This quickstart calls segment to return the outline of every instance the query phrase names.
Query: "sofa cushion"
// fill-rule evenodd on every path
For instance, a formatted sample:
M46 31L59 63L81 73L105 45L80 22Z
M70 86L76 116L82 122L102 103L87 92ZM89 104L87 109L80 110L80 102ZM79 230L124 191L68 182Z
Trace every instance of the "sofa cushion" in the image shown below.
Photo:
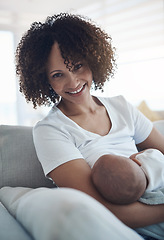
M32 127L18 126L13 126L1 125L0 128L0 188L4 186L9 186L14 187L18 186L35 188L38 187L54 187L53 183L50 180L45 178L41 165L36 155L36 154L33 142L32 133Z
M29 188L17 188L5 187L0 190L0 200L11 214L19 221L35 240L98 240L102 239L105 240L109 239L116 240L142 240L142 238L134 231L126 226L100 203L88 195L75 189L63 188L50 189L46 188L31 189Z
M4 206L0 203L0 239L3 240L33 240L33 239L27 232L19 223L14 217L10 214L9 213Z

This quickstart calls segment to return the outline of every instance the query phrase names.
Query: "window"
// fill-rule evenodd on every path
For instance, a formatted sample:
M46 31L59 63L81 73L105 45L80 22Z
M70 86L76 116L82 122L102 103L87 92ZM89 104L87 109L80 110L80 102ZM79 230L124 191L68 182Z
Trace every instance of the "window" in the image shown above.
M90 8L86 7L80 10L84 15L88 15L92 19L93 19L110 34L113 40L113 44L116 48L116 52L118 56L117 62L118 68L115 75L115 78L110 81L106 86L103 95L110 96L121 94L125 96L132 104L137 105L143 100L154 110L164 110L164 96L163 92L164 86L164 73L163 69L164 63L164 0L158 0L105 0L100 2L95 2L95 4L90 5Z
M0 123L3 124L17 124L16 103L16 85L14 69L14 54L13 39L13 35L11 32L5 31L0 31L0 64L1 68L0 75L0 110L1 108L0 115Z

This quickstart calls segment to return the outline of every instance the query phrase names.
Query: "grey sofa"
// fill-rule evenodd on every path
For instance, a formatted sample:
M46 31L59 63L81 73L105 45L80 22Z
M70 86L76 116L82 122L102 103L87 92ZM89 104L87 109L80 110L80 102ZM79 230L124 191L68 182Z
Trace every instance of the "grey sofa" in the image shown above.
M14 126L0 125L0 201L0 240L31 240L35 239L40 240L62 240L66 239L75 240L83 239L90 240L103 239L117 239L115 240L130 239L137 240L141 239L139 235L124 225L113 216L109 215L109 211L108 211L96 201L90 197L75 190L71 190L67 189L63 190L53 191L56 186L48 179L45 178L41 165L37 158L32 139L32 128L23 126ZM49 197L51 200L54 196L54 202L50 201L48 204L54 206L53 209L55 217L51 222L57 227L55 231L59 234L49 236L49 230L42 232L47 220L41 223L41 217L42 218L49 219L50 211L47 218L46 218L47 208L43 209L44 203L47 202L45 197L53 193L53 197ZM160 121L153 123L164 135L164 121ZM19 199L26 194L29 198L29 201L24 200L23 205L19 205ZM39 201L37 205L38 207L40 221L38 224L38 212L35 213L36 205L34 205L38 196ZM23 214L26 222L22 224L19 216L20 212ZM8 199L7 195L11 199L7 201L6 206L8 205L8 211L3 202ZM28 214L35 214L34 218L35 220L33 224L29 222L33 220L33 215ZM16 209L18 209L15 215L11 213ZM31 213L27 210L33 209ZM26 228L27 224L32 224ZM111 238L108 237L110 231ZM4 188L5 186L9 186L9 188ZM65 209L65 211L63 216L63 209ZM52 189L52 191L48 191L48 189ZM39 195L41 190L42 195ZM111 222L113 224L110 228ZM48 226L52 224L47 224Z
M18 186L25 187L35 188L42 187L54 187L51 181L45 178L43 172L41 165L38 160L36 154L33 143L32 136L32 128L23 126L9 126L1 125L0 128L0 188L5 187L3 186L20 187ZM19 240L26 240L32 239L26 231L22 227L7 211L1 204L0 207L0 240Z

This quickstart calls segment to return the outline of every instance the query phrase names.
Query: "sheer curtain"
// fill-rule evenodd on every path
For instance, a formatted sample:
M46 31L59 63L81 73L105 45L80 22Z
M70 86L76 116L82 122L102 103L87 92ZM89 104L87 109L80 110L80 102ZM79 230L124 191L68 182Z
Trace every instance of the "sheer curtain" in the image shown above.
M164 65L164 1L162 0L105 0L91 6L82 10L87 15L91 17L111 35L113 40L113 44L116 48L118 68L114 77L109 84L106 84L104 95L111 96L119 94L123 94L126 98L134 104L137 105L144 99L150 107L155 110L164 110L164 73L163 69Z

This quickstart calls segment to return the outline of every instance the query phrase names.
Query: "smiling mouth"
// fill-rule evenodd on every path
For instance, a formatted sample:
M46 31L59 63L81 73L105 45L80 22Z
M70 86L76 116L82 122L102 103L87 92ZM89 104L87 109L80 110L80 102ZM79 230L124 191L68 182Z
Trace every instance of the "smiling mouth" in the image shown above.
M82 87L75 91L71 92L66 92L72 95L77 94L81 92L82 92L86 85L85 83Z

